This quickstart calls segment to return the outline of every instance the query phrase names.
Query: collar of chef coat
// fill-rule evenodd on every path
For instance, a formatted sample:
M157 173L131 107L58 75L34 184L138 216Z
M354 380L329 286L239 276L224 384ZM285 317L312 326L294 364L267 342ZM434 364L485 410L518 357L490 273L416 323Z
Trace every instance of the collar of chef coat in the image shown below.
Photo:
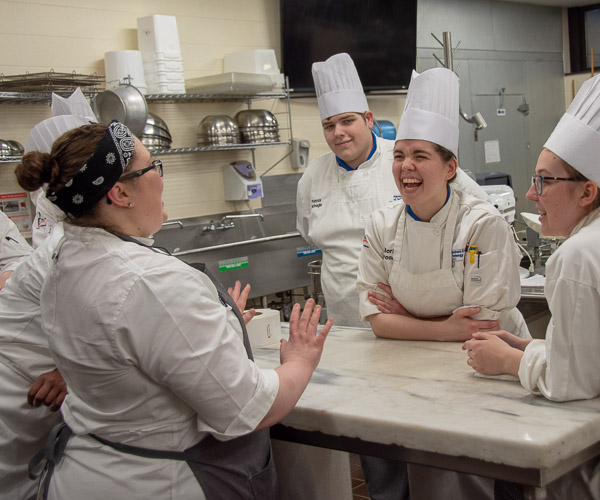
M377 147L377 143L375 134L372 132L373 147L372 148L370 152L366 161L370 160L372 156L373 156L375 152ZM352 171L357 169L354 169L348 165L340 158L336 156L336 161L338 165L348 171Z
M409 205L407 205L407 212L413 219L417 221L421 221L416 215L413 211ZM447 196L445 202L444 201L444 206L446 205L449 199L451 190L449 185L447 185Z

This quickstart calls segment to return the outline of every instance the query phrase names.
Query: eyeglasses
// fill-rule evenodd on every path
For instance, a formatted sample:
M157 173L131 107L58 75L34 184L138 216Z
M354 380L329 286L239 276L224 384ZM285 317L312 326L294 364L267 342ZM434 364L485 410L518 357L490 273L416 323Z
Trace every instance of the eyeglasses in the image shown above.
M532 184L534 187L535 191L538 196L541 196L543 193L544 182L550 180L566 181L577 182L583 182L583 179L575 177L563 178L565 177L552 177L533 174L532 177Z
M131 173L125 175L119 178L119 181L121 181L134 178L139 177L152 170L156 170L161 178L163 175L163 163L159 160L154 160L150 166L144 168Z

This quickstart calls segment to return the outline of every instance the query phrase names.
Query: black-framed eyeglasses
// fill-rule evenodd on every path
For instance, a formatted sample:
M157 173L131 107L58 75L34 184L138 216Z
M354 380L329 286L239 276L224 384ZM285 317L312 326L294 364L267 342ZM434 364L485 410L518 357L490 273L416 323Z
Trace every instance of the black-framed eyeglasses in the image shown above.
M550 180L554 181L555 180L562 181L581 182L584 180L577 177L571 177L567 178L563 177L554 177L538 175L534 174L532 177L532 184L534 187L535 191L538 196L541 196L543 193L544 182Z
M152 170L156 170L161 178L163 175L163 163L159 160L153 160L150 166L144 168L131 173L125 175L119 178L119 181L121 181L134 178L139 177Z

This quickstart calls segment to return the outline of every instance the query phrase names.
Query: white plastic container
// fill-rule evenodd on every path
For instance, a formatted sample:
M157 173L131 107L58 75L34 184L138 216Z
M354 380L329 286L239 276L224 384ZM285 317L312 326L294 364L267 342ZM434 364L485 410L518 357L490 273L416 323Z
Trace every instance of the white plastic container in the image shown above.
M234 72L263 74L270 75L278 75L280 72L275 53L273 49L251 49L233 53L225 54L224 59L224 73Z
M171 57L174 55L181 55L181 51L176 20L175 16L161 15L153 15L137 19L138 32L138 47L141 52L145 54L160 52L164 53L166 57Z
M106 52L104 56L106 85L107 88L114 88L123 83L128 83L136 87L144 94L147 88L142 60L141 52L136 50L118 50Z
M191 93L234 93L263 92L270 91L273 87L273 83L269 75L264 75L249 73L226 73L221 74L189 79L186 83Z
M173 52L169 53L163 52L142 52L142 58L145 64L146 63L157 61L175 61L182 62L181 52Z
M148 83L148 94L177 94L186 93L186 88L184 83L174 83Z
M154 60L144 60L143 64L144 70L147 73L157 71L178 71L183 72L183 64L181 59L158 59Z
M278 345L281 339L281 331L280 312L276 310L266 309L257 309L256 314L246 326L250 343L253 349L268 345Z
M147 77L147 84L156 83L184 83L184 75L183 71L155 71L146 73Z

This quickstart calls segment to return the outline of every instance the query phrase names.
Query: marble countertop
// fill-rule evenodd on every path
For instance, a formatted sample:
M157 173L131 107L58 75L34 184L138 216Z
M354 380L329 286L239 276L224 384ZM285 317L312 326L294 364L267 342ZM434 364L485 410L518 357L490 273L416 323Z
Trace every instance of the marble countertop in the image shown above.
M349 437L382 444L396 444L407 448L517 467L540 470L556 468L590 446L597 447L600 440L600 397L593 400L557 403L530 394L516 381L476 377L466 362L466 354L459 343L400 341L376 338L369 329L334 327L328 337L320 364L296 407L281 423L286 426L307 431L319 431L327 435ZM255 360L261 368L273 368L279 365L279 345L255 349ZM287 324L282 324L282 330L287 336Z

